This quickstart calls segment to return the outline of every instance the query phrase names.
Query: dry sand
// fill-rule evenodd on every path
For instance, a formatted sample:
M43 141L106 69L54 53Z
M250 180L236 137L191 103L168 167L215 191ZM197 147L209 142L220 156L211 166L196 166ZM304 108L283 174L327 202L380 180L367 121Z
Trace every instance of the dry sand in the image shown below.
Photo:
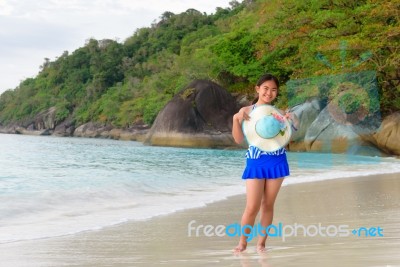
M361 236L353 235L339 237L303 236L301 231L299 236L286 237L284 242L281 237L270 237L267 242L268 252L261 254L255 252L255 240L251 241L246 252L234 256L232 250L238 242L238 237L218 236L208 237L201 231L198 236L188 236L188 223L195 219L194 227L201 225L228 225L240 221L245 202L245 196L237 196L200 208L188 210L142 222L132 222L97 231L56 238L0 245L1 266L189 266L339 266L400 266L400 174L385 175L340 179L286 186L282 188L276 203L274 224L281 222L286 226L297 223L308 227L312 225L325 227L331 225L330 234L333 235L334 226L347 225L351 229L381 227L383 236L366 236L364 231Z

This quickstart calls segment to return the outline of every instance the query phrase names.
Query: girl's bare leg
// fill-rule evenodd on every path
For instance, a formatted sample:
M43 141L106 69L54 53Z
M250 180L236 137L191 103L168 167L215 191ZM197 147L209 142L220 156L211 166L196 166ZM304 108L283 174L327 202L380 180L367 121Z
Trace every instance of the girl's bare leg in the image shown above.
M260 218L261 222L260 222L263 227L266 227L272 224L273 218L274 205L275 201L284 179L282 178L275 179L266 179L263 197L261 203L261 214ZM257 247L257 251L261 252L265 252L265 245L267 237L267 233L263 230L263 236L260 235L258 238Z
M246 179L246 206L241 221L241 226L249 225L253 226L256 217L260 209L261 201L263 197L265 184L266 179ZM239 243L234 250L236 252L241 252L245 250L247 246L247 238L245 235L241 235L240 238ZM250 229L245 229L246 234L250 233Z

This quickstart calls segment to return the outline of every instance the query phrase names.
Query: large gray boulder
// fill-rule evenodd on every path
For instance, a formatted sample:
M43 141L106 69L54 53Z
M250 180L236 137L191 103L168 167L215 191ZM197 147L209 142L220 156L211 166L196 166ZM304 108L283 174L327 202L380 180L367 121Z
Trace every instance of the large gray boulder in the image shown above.
M68 118L56 126L53 132L53 135L57 136L68 137L73 136L75 129L75 124L71 118Z
M216 83L205 80L195 80L176 95L164 108L158 115L146 139L146 144L165 146L202 147L222 147L235 145L231 135L232 123L232 117L238 109L236 105L235 100L230 93Z
M321 108L319 99L315 98L302 104L297 105L290 109L289 112L294 113L299 120L300 124L299 130L298 128L297 131L293 131L292 137L288 147L290 151L306 151L306 146L304 142L305 137L308 129L318 116L320 112Z
M369 140L374 144L380 149L388 153L400 156L400 112L396 112L386 117L383 121L379 129L370 136Z
M33 125L33 130L51 130L55 128L56 122L55 120L56 116L57 109L55 107L51 107L51 108L36 115L32 127Z
M109 125L105 125L98 123L88 122L76 128L73 134L76 137L100 138L107 138L109 133L112 129L113 128Z
M354 124L350 122L346 122L341 119L338 119L332 112L332 103L329 103L319 114L318 116L308 128L304 140L307 151L329 152L336 153L340 153L361 154L373 156L378 155L382 155L381 151L380 151L362 138L365 135L371 134L373 132L379 127L379 121L375 118Z

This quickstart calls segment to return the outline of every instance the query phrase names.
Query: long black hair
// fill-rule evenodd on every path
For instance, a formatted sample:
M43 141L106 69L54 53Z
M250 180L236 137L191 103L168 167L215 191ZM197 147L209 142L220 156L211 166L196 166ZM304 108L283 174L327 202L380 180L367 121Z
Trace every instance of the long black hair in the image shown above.
M267 73L263 75L257 80L256 86L261 86L264 82L273 80L277 86L278 90L278 94L279 92L279 82L276 76L275 76L271 74ZM256 104L259 98L258 96L257 96L252 102L252 104Z

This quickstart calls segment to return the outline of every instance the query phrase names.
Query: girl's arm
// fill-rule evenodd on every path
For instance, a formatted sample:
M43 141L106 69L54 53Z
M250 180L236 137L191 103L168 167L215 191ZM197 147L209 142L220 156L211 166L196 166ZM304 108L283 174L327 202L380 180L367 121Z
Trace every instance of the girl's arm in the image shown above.
M244 120L248 120L251 118L250 117L246 111L247 111L248 107L244 107L240 109L238 113L237 113L233 116L232 135L234 139L237 144L241 144L242 143L244 139L244 135L242 129L242 121Z

